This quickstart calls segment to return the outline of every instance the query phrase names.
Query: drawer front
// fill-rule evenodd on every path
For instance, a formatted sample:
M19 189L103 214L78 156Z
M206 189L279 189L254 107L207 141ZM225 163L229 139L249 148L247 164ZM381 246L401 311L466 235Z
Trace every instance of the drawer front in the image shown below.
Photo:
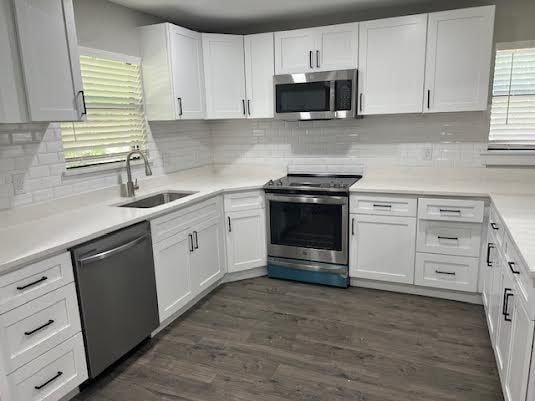
M371 196L353 195L350 199L350 209L351 213L378 215L384 215L408 217L416 217L417 203L416 198L395 197L381 196Z
M189 229L200 219L206 219L222 217L222 198L218 196L189 207L152 220L151 222L152 242L156 243L171 236Z
M4 313L21 305L69 283L74 281L73 272L70 253L66 252L57 256L28 265L20 269L4 275L0 276L0 314Z
M423 286L453 290L472 292L477 292L478 267L479 261L477 258L430 254L420 253L416 253L415 280L415 284Z
M503 247L505 243L505 230L503 224L494 207L491 206L489 214L489 232L492 232L493 237L496 243L501 247Z
M11 372L66 340L81 331L80 319L74 282L66 286L56 290L8 312L0 316L0 343L7 372Z
M484 213L484 202L473 200L449 199L419 198L418 203L418 217L421 219L447 221L472 222L483 223Z
M82 334L79 333L19 369L8 376L8 398L12 401L52 401L59 400L77 387L88 378Z
M225 212L236 212L240 211L261 209L265 207L264 195L264 191L250 191L246 192L242 192L227 194L224 195L224 208Z
M463 256L479 257L481 248L481 236L482 228L481 224L473 223L463 223L423 220L419 220L418 224L417 245L417 251L421 252Z
M526 267L516 247L510 238L506 237L507 248L506 257L506 264L505 268L508 269L517 283L520 294L527 305L531 305L535 298L533 295L535 291L535 283L529 275ZM530 308L535 311L535 306Z

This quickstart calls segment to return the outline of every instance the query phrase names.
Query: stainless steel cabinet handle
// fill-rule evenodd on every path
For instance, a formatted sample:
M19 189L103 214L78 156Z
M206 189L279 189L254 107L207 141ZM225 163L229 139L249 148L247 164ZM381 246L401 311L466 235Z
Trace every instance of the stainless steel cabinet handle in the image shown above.
M352 236L356 235L355 234L354 226L355 220L355 218L352 218L351 224L351 228Z
M320 68L320 52L318 49L316 52L316 64L317 68Z
M514 262L508 262L508 265L512 273L515 274L519 275L520 273L520 271L514 269L514 266L516 266L516 263Z
M437 270L435 270L435 273L445 275L451 275L453 276L457 274L454 272L449 272Z
M192 234L188 234L189 244L189 251L192 252L194 251L193 237Z
M486 257L487 266L492 267L493 265L493 263L490 259L491 250L495 248L494 244L492 243L488 243L487 252L487 259Z
M243 113L244 117L246 114L246 110L245 99L242 99L242 103Z
M43 388L52 382L57 379L64 374L62 373L64 372L58 371L56 375L44 383L40 385L33 387L37 390L39 390Z
M309 65L311 69L315 68L313 66L313 59L312 61L313 54L312 50L310 51L309 52Z
M503 309L502 313L505 321L511 322L512 320L509 316L511 315L508 311L509 302L509 298L514 296L514 293L513 293L511 288L505 288L504 290Z
M178 97L177 100L178 100L179 110L179 116L182 116L183 114L182 98L180 97Z
M231 218L229 217L227 218L228 222L228 231L231 232L232 232L231 222Z
M101 260L109 257L115 254L122 252L131 248L141 242L145 240L150 234L145 234L135 239L117 247L97 254L79 259L78 258L78 262L82 264L91 262L97 260Z
M49 279L48 278L47 276L42 276L41 278L37 280L23 286L17 286L16 289L20 291L36 285Z
M198 249L199 248L198 241L198 236L197 231L193 231L194 246L194 249Z
M50 319L48 322L30 331L25 332L23 333L27 336L30 336L43 329L49 326L54 323L54 320Z
M247 105L248 115L251 116L251 107L250 102L251 102L249 98L247 101Z

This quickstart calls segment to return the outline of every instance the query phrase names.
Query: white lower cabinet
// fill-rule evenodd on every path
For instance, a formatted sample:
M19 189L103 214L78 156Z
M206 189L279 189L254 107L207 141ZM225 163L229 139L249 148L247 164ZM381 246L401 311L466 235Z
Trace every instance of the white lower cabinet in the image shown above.
M366 215L352 214L350 232L351 237L350 256L350 277L361 278L400 283L412 284L414 280L415 244L416 236L416 219L411 217L404 217L373 215Z
M475 292L477 289L477 284L479 261L477 258L471 258L447 255L443 255L420 253L416 253L415 278L415 284L424 286L469 292Z
M265 266L267 262L266 237L266 218L264 209L253 209L226 213L226 222L227 266L229 272L236 272L258 267Z

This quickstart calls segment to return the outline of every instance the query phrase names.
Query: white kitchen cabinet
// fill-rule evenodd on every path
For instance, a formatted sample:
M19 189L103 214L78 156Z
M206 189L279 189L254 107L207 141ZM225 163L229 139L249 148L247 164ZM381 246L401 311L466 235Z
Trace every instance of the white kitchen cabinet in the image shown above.
M191 261L191 254L193 251L193 242L192 235L188 232L181 232L152 245L153 246L155 273L160 322L162 322L171 316L183 307L192 298Z
M351 214L350 219L350 242L350 276L353 277L408 284L414 284L415 251L416 241L416 219L409 217L381 216L377 215L363 215Z
M194 294L198 294L223 277L225 273L225 254L223 228L221 217L217 217L206 221L199 221L192 233L193 239L193 252L191 256L191 280Z
M145 110L148 120L204 119L205 115L205 96L202 45L201 34L169 23L163 23L140 28L140 40L143 58L143 75L145 102Z
M253 118L273 118L274 114L273 80L274 70L274 52L273 33L263 33L261 34L249 35L244 37L245 73L247 99L247 116Z
M488 235L487 251L484 260L481 265L483 277L482 282L482 298L484 306L488 309L489 307L492 290L494 275L493 269L496 263L494 261L496 249L495 245L492 241L492 237Z
M244 39L241 35L207 34L202 34L203 57L206 92L206 119L246 118L246 98L244 52Z
M277 74L283 74L300 73L314 71L325 71L343 69L352 69L357 68L358 60L358 29L359 23L349 23L313 28L279 32L275 32L275 70Z
M511 340L507 373L504 385L506 401L525 401L528 385L531 356L531 351L533 343L534 323L530 318L527 307L518 297L510 307L511 317Z
M502 272L499 289L496 295L501 301L500 307L501 311L498 321L496 346L497 365L502 377L505 378L507 374L508 362L510 349L512 326L510 319L510 317L505 316L506 310L510 312L514 308L515 298L513 288L513 279L503 267Z
M227 254L227 266L229 272L236 272L259 267L265 266L267 262L266 235L266 222L265 209L248 210L231 212L227 212L226 217L227 226L226 232Z
M486 110L488 106L489 78L490 72L495 6L478 7L433 13L429 14L425 79L424 112L441 112Z
M406 113L422 112L422 93L424 85L424 74L426 43L427 14L360 22L359 47L359 77L360 107L359 114L363 115L376 114Z
M17 123L47 121L77 121L83 119L85 112L78 46L72 0L20 0L14 1L2 0L0 17L2 21L0 47L2 54L2 72L0 96L0 123ZM18 38L18 48L14 42Z

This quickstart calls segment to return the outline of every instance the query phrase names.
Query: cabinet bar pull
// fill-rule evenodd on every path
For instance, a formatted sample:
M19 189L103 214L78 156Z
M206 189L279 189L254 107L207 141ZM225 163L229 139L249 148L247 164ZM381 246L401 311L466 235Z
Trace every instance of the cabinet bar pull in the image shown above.
M194 251L193 237L192 234L188 234L189 244L190 248L189 246L189 251L192 252Z
M198 249L199 248L198 241L198 236L197 231L193 231L194 247L194 249Z
M312 70L313 68L313 59L312 61L313 54L312 50L310 51L309 52L309 65Z
M513 296L515 296L514 295L511 288L505 288L504 290L504 294L502 312L505 321L511 322L512 321L509 317L508 307L509 303L509 298Z
M359 109L361 113L363 110L363 93L360 93L359 98Z
M84 90L82 90L78 92L79 96L81 93L82 99L83 111L81 113L81 117L82 117L87 114L87 110L85 98L85 94Z
M516 263L514 262L508 262L509 267L511 271L514 274L518 274L516 275L520 274L520 271L514 269L514 266L516 266Z
M248 115L251 116L251 112L250 99L247 100L247 105Z
M48 278L47 276L42 276L41 278L35 281L30 283L23 286L17 286L16 289L20 291L36 285L49 279Z
M461 210L457 209L439 209L440 213L456 213L461 214Z
M242 99L242 103L243 113L244 117L246 114L246 110L245 99Z
M232 232L231 221L230 215L227 219L228 219L228 231L231 232Z
M431 90L428 90L427 93L427 108L430 109L430 98Z
M39 331L49 326L54 323L54 320L51 319L46 323L30 331L25 332L23 333L27 336L30 336Z
M351 225L351 231L353 237L355 234L354 226L355 220L355 218L352 218Z
M487 252L487 256L486 260L487 266L492 267L493 265L492 261L490 260L490 256L491 250L495 248L493 243L488 243Z
M179 109L179 116L182 116L183 114L182 98L180 97L176 98L178 99Z
M39 390L46 386L63 375L63 372L59 371L58 371L56 375L44 383L38 386L33 387L37 390Z
M320 68L320 60L319 62L320 56L320 52L318 49L316 52L316 64L317 68Z
M437 237L440 241L441 239L446 240L452 240L457 241L460 239L457 237L453 237L441 236L437 236Z
M494 223L494 222L490 224L493 230L499 230L499 228L496 223Z
M435 273L445 275L451 275L453 276L457 274L454 272L449 272L437 270L435 270Z
M389 208L392 208L392 205L377 204L373 204L373 207Z

